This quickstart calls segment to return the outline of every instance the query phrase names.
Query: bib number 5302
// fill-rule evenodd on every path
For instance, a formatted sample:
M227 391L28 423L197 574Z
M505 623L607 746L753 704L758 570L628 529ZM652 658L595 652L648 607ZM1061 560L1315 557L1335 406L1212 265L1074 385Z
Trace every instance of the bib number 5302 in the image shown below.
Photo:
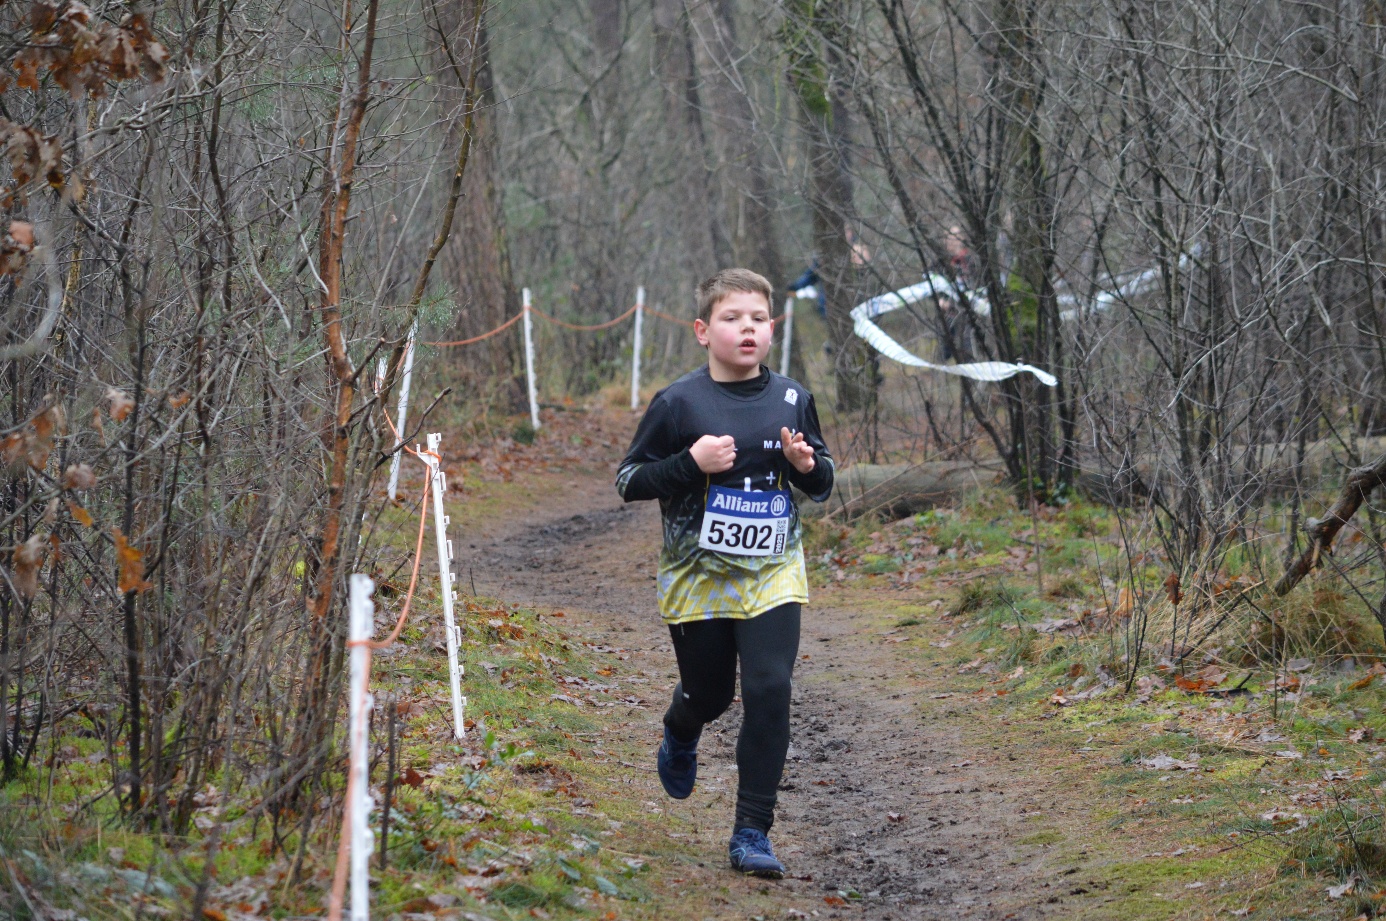
M754 492L739 491L720 487L710 487L699 544L702 548L735 555L758 556L783 554L788 534L790 504L789 493L783 490Z

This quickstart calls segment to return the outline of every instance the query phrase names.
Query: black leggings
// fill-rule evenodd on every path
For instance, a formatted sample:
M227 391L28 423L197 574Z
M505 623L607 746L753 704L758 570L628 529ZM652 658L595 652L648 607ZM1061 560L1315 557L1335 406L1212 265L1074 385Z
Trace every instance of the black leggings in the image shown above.
M719 618L669 626L681 677L663 721L678 740L691 742L706 724L718 718L731 704L735 691L737 660L739 656L744 715L736 752L739 777L735 825L769 831L773 823L776 798L789 743L791 678L799 644L801 604L789 602L746 620Z

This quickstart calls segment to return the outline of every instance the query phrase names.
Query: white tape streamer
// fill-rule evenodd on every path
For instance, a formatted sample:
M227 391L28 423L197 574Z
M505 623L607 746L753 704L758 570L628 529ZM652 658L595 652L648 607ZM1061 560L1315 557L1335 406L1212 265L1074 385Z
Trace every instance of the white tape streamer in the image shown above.
M991 361L946 365L929 362L909 352L873 322L875 318L920 300L943 295L962 301L952 281L936 273L930 273L922 283L872 298L856 306L850 313L856 334L883 355L902 364L929 369L985 382L998 382L1022 373L1030 373L1047 386L1056 386L1058 381L1052 374L1027 364ZM968 297L974 313L984 317L990 315L990 305L984 296L976 292L970 292Z

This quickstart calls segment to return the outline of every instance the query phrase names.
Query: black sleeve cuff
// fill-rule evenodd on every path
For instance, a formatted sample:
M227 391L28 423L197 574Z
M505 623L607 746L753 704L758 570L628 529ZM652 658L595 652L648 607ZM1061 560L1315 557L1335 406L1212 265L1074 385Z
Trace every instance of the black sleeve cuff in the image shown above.
M830 494L834 481L834 466L831 459L817 456L814 469L807 474L801 474L792 467L789 477L792 484L816 502L824 502Z

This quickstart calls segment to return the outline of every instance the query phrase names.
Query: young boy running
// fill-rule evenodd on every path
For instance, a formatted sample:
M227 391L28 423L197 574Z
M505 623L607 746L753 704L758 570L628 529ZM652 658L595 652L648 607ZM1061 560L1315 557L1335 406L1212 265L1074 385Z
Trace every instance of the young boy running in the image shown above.
M670 630L679 672L656 760L665 792L681 800L693 792L697 769L697 747L702 727L720 716L733 701L739 659L744 716L736 753L739 776L734 828L729 847L732 868L758 877L781 878L785 872L768 839L789 740L791 678L799 642L801 605L808 600L798 512L790 484L822 503L832 490L834 465L823 441L812 397L800 384L764 368L772 337L769 281L748 269L727 269L697 286L696 338L708 351L708 365L686 374L654 397L617 472L617 489L626 501L660 499L664 535L658 570L658 607Z

